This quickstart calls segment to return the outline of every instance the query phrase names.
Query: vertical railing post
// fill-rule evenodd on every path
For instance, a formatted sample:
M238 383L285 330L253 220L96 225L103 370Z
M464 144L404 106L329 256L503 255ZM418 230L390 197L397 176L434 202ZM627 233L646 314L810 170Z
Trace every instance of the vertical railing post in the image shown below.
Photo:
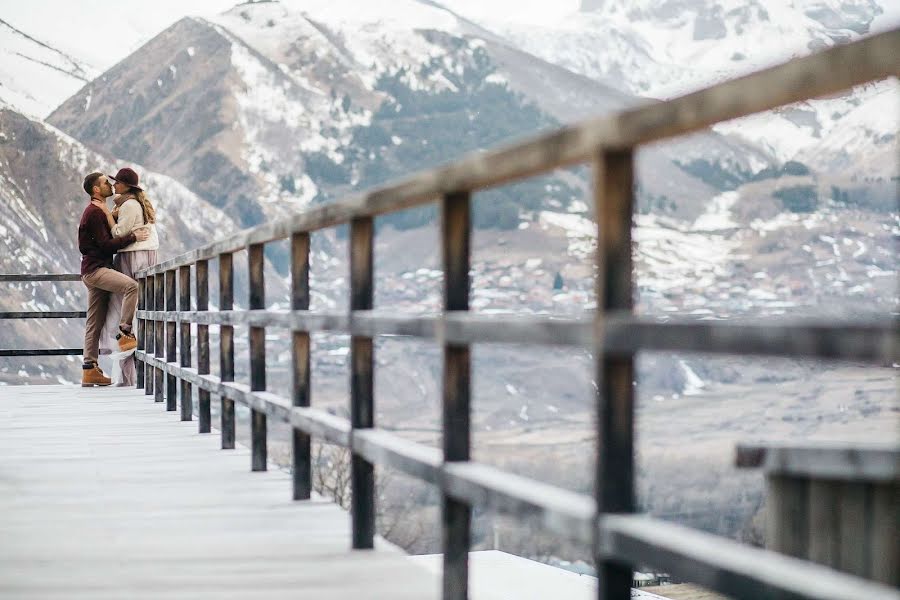
M234 287L233 282L233 255L229 253L219 254L219 309L224 312L233 310ZM222 382L234 382L234 327L230 325L220 325L220 378ZM233 400L221 397L221 449L233 449L235 445L235 413Z
M165 345L165 319L159 318L155 323L155 339L154 343L155 353L155 357L159 359L164 359ZM163 272L154 276L155 280L155 302L154 306L156 311L163 311L165 303L165 278ZM155 374L155 402L163 402L165 390L165 370L162 368L157 368Z
M351 311L372 309L373 304L373 245L374 223L371 217L352 219L350 237ZM375 529L375 507L374 466L363 458L353 453L351 465L351 501L353 549L373 549ZM351 341L351 425L353 429L374 427L373 368L373 341L371 337L352 335Z
M469 276L471 219L470 195L467 191L445 195L441 201L442 255L444 274L443 308L445 312L456 311L467 311L469 307L470 280ZM470 350L468 345L444 343L442 421L444 461L468 461L470 457ZM470 546L471 506L452 498L442 489L443 600L464 600L468 598L468 554Z
M144 280L145 306L148 311L155 311L155 276L149 274ZM149 355L155 355L155 319L146 320L145 327L145 352ZM145 395L154 395L155 369L148 363L144 362L145 380L145 384L144 391Z
M309 278L309 265L310 235L306 233L294 233L291 239L291 272L292 282L291 305L292 310L309 310L310 301ZM303 407L310 407L310 385L311 381L310 362L310 334L305 331L292 331L292 397L294 406ZM293 500L304 500L310 498L312 489L311 449L311 440L308 434L297 428L292 428L293 486Z
M199 260L196 264L195 280L196 284L196 303L198 311L208 311L209 305L208 260ZM209 325L198 323L197 328L198 352L198 375L210 375ZM199 400L198 411L199 433L211 433L211 403L209 390L202 388L198 390Z
M248 247L249 287L249 310L265 310L264 253L264 244L253 244ZM250 376L250 391L262 391L266 389L265 340L265 327L255 327L251 326L249 330ZM251 409L251 450L253 471L265 471L267 467L267 417L264 411Z
M191 269L189 264L178 268L179 284L179 311L190 311L191 291L190 279ZM191 344L192 340L191 331L191 321L183 320L180 325L180 367L190 367L192 360ZM192 421L193 406L192 385L185 379L180 378L180 387L181 409L180 416L182 421Z
M167 315L166 322L166 363L174 363L176 360L176 324L173 315ZM166 311L176 311L176 274L175 269L170 269L165 272L166 300ZM166 407L167 411L175 411L177 408L177 379L175 375L167 372L166 379L167 383L166 390Z
M136 384L136 389L142 389L145 385L145 381L144 362L135 356ZM145 351L145 320L141 318L137 318L137 350L141 351ZM139 288L138 297L138 310L145 310L145 278L142 277L138 279Z
M634 373L633 356L612 358L606 355L603 344L603 322L607 312L630 313L633 309L632 263L633 155L631 150L602 152L594 164L595 213L598 221L597 274L597 337L595 341L595 352L597 387L597 449L595 493L599 518L608 513L630 513L635 511L634 475ZM631 565L602 554L598 538L594 548L598 579L598 599L603 600L629 599L633 573Z

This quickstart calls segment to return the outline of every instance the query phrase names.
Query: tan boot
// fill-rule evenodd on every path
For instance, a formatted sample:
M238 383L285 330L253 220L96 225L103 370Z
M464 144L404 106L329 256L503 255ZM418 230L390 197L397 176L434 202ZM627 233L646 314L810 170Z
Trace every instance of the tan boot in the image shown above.
M111 379L105 376L102 371L96 363L91 362L83 364L82 387L103 386L107 386L111 385Z
M121 352L126 352L135 349L137 346L137 341L135 335L129 332L120 331L120 332L116 337L120 351Z

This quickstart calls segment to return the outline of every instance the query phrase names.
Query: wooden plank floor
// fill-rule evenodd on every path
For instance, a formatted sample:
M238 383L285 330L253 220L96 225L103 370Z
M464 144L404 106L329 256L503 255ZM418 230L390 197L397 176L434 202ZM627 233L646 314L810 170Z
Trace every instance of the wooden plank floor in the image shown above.
M197 422L181 423L176 415L135 389L61 386L0 387L0 598L208 598L425 599L438 597L439 580L386 543L373 551L350 551L349 514L321 499L293 503L289 474L276 470L263 473L251 473L248 449L219 450L219 433L196 434Z

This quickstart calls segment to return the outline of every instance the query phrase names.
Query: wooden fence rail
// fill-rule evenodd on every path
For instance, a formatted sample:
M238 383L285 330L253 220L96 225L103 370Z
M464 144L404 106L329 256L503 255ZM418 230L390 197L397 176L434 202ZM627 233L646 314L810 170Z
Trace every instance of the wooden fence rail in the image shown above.
M0 313L0 320L45 319L86 319L86 311L6 311ZM27 282L58 282L81 281L81 275L76 273L66 274L0 274L0 283ZM79 355L83 354L83 348L51 348L29 349L7 349L0 349L0 357L45 356L68 356Z
M897 320L868 323L803 322L770 324L661 321L633 315L632 249L634 154L639 145L695 131L717 123L900 73L900 30L894 30L674 99L582 123L503 149L473 155L394 184L303 212L278 223L268 223L202 247L138 273L143 291L138 329L147 337L135 355L143 364L142 384L175 411L176 380L181 380L182 419L190 419L193 386L200 390L200 431L209 431L209 397L221 400L222 448L234 448L234 403L252 410L252 470L265 470L267 419L289 423L293 430L294 499L310 498L310 440L313 435L352 450L352 527L354 548L371 548L375 531L374 465L390 466L437 486L441 496L443 544L443 597L447 600L468 598L468 555L473 506L538 519L548 531L593 544L599 579L599 598L609 600L629 598L633 565L653 566L737 598L898 599L897 590L816 565L634 514L634 355L641 350L712 352L849 360L888 366L900 358ZM592 165L599 246L596 254L598 311L589 318L572 320L537 317L488 317L469 314L472 193L579 162ZM576 345L593 349L596 365L597 448L593 496L576 494L471 461L471 344L487 342ZM426 318L374 312L373 217L432 202L440 203L444 283L442 312ZM373 338L386 333L435 339L443 346L442 450L425 447L375 427ZM343 224L350 224L350 311L337 315L309 311L309 233ZM342 419L310 407L310 332L337 331L351 334L350 420ZM264 309L263 245L286 237L291 239L291 311L275 312ZM283 398L266 390L265 333L270 326L292 331L292 397ZM249 311L233 310L233 253L248 249L250 284ZM250 385L234 382L234 325L250 327ZM208 260L218 260L220 311L208 312ZM220 377L210 375L208 325L220 324ZM190 367L190 323L198 323L198 364ZM190 269L195 271L197 310L189 311ZM176 364L175 331L181 325L183 358ZM175 310L176 271L182 292L180 310Z

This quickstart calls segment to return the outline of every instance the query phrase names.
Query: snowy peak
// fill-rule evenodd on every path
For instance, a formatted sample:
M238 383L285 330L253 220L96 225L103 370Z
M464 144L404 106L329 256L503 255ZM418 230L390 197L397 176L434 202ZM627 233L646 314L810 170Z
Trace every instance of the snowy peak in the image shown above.
M85 62L29 35L8 22L0 18L0 102L23 113L38 117L44 117L96 75L96 70Z
M876 0L669 0L584 0L581 10L558 23L542 27L495 24L508 38L532 53L599 80L618 81L634 93L658 97L669 97L728 78L854 39L868 32L885 11Z

